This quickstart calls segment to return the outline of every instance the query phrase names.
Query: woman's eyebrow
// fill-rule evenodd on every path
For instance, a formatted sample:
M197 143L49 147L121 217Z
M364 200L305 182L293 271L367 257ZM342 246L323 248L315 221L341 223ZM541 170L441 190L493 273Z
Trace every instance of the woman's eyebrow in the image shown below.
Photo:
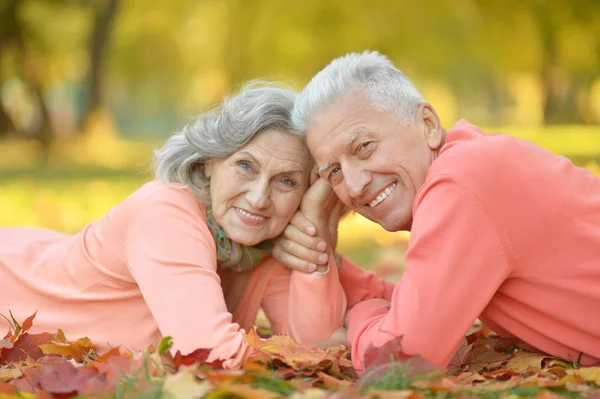
M245 156L249 158L260 167L261 165L261 164L258 159L249 152L247 151L243 151L237 154L240 156Z

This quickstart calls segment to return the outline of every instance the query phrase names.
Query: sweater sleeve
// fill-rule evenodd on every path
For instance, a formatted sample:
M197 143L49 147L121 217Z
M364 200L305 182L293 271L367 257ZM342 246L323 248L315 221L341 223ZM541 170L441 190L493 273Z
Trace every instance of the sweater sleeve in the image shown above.
M380 298L389 301L391 300L395 284L391 282L376 276L374 273L363 269L355 265L345 257L342 257L342 266L340 270L340 281L347 297L347 305L349 309L353 307L358 303L373 298Z
M236 360L243 356L247 348L238 324L232 322L232 315L227 310L219 277L216 272L216 252L213 239L206 224L205 217L194 198L184 191L171 190L156 193L141 203L131 220L126 238L126 255L129 269L139 288L163 336L172 336L175 348L185 354L199 348L213 348L209 360L220 359L230 359L225 363L225 367L236 367Z
M290 333L300 343L312 343L325 341L329 339L335 330L343 326L346 309L346 297L339 278L339 273L334 256L330 256L330 261L326 272L305 273L295 270L291 274L289 301L288 305Z
M348 339L352 347L352 356L355 368L362 371L369 366L364 364L365 354L370 346L379 347L394 337L402 337L402 349L408 355L418 355L442 368L447 366L469 327L485 308L500 286L510 274L512 266L508 248L499 229L484 208L480 199L450 176L443 175L429 180L419 193L415 203L410 245L406 258L407 267L400 284L395 287L391 302L380 299L370 299L355 306L349 316Z
M266 289L263 298L261 302L261 306L270 322L274 334L279 335L290 335L289 324L289 310L287 305L289 300L291 273L289 269L285 269L273 259L269 260L274 263Z

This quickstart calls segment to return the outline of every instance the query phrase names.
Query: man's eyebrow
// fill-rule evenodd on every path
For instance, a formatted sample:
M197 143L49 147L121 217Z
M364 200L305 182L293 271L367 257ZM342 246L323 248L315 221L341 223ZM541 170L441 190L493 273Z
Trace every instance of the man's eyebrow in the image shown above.
M356 129L348 139L345 144L344 149L347 152L349 152L350 148L352 145L360 136L366 129L365 127L358 127L360 128Z
M349 150L352 145L360 136L366 129L365 127L359 127L353 132L346 142L344 146L344 150L345 152L349 152ZM318 171L319 175L324 171L331 167L333 163L331 162L327 162L322 166L320 167Z
M330 162L326 162L325 164L318 169L318 174L320 175L322 172L330 167L331 167L332 163Z

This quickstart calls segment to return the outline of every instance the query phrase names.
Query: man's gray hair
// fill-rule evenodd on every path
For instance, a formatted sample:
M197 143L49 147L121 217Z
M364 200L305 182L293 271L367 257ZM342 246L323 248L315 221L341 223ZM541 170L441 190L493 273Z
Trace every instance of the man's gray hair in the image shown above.
M314 76L306 87L298 97L292 113L292 121L298 132L304 135L318 114L337 101L344 95L354 91L364 91L367 95L376 109L394 114L402 121L411 124L419 105L426 102L416 88L388 58L378 52L367 51L362 53L351 53L335 59L323 69Z
M291 111L297 94L279 84L256 80L245 85L237 95L226 97L222 104L198 116L195 121L186 126L167 140L163 147L155 151L153 163L156 178L168 184L182 183L194 191L202 201L209 204L209 180L204 173L204 166L208 161L229 156L244 146L258 133L267 129L275 129L288 133L297 135L291 124Z

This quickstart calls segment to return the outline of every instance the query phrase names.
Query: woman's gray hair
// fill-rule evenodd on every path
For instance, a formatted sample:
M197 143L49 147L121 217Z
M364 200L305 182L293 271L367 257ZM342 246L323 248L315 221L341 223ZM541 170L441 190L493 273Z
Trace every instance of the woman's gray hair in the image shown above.
M258 133L267 129L275 129L288 133L297 135L291 124L291 111L297 94L280 84L256 80L245 85L237 95L229 96L218 106L198 116L195 121L186 126L167 140L163 147L155 151L153 165L156 177L167 184L182 183L194 191L200 200L209 204L209 181L204 172L204 166L208 161L229 156L244 146Z
M425 102L424 98L412 83L393 64L388 58L378 52L371 52L367 51L362 53L351 53L335 59L323 69L314 76L306 87L298 97L292 113L292 122L299 133L305 135L310 125L323 110L346 94L353 91L364 91L367 95L376 109L394 114L402 121L408 124L412 124L415 113L419 105Z

